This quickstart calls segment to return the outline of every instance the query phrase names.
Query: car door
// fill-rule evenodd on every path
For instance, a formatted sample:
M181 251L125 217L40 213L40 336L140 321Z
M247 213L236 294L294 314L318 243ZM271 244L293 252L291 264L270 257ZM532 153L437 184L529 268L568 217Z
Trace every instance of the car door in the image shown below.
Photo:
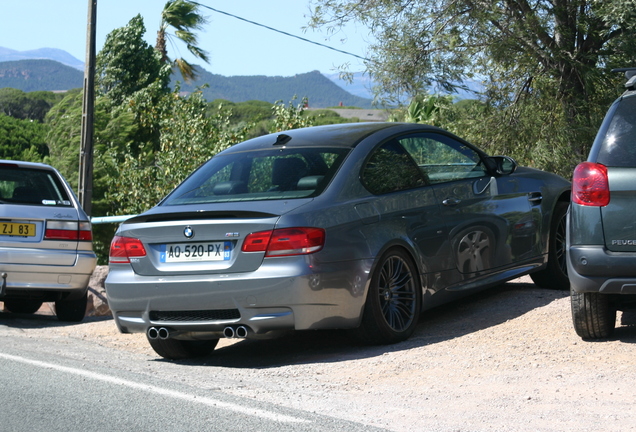
M371 205L380 222L367 226L366 238L378 244L371 245L372 250L377 250L393 239L405 238L418 252L418 259L423 268L423 272L432 274L453 268L450 260L450 251L443 221L441 217L439 205L428 181L405 149L395 140L389 140L374 150L363 166L361 173L361 179L366 188L375 195L374 199L364 205ZM355 209L360 212L359 206Z
M527 191L522 190L518 179L508 175L495 176L487 169L485 156L469 145L451 136L435 132L428 132L403 137L398 141L411 155L427 178L439 204L451 247L451 254L462 279L470 279L501 267L512 265L538 253L539 234L537 216L532 210Z

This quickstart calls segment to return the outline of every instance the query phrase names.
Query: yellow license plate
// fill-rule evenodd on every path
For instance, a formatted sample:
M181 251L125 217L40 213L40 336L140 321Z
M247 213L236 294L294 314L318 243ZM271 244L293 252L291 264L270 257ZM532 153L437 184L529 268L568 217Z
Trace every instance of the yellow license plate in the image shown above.
M16 236L29 237L34 237L36 234L36 225L31 223L18 223L0 222L0 235Z

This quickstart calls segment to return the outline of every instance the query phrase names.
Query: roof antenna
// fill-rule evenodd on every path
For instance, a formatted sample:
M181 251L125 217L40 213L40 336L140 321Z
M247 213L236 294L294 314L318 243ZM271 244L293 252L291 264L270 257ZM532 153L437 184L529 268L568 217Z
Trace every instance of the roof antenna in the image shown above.
M288 143L292 138L288 135L285 134L281 134L277 136L276 141L274 144L275 145L284 145Z

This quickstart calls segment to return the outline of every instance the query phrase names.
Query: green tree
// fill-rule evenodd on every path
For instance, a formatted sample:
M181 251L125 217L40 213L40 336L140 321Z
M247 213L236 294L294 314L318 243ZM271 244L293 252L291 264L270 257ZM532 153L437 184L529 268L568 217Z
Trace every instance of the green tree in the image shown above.
M447 122L450 109L453 103L453 97L449 95L419 95L413 99L406 109L395 110L390 117L390 121L400 121L412 123L423 123L435 126L442 126Z
M306 115L305 108L307 106L308 102L307 98L303 98L300 104L293 106L293 99L287 106L281 101L277 101L272 107L274 118L274 122L270 129L271 133L300 128L305 127L313 126L314 122L314 118L310 116Z
M379 83L378 94L388 94L390 100L396 101L405 95L410 99L435 87L450 91L470 77L484 82L489 103L502 112L511 109L505 115L508 123L497 122L504 128L513 128L521 112L529 112L521 105L547 108L550 116L559 118L559 138L577 159L583 159L599 121L595 106L608 106L610 94L615 95L618 79L606 74L612 67L630 65L636 60L636 8L633 0L538 0L531 2L524 0L415 0L313 0L314 12L310 26L325 26L333 30L351 20L362 22L370 28L376 41L370 47L371 54L367 66L369 74Z
M198 46L197 37L194 30L201 30L208 21L199 14L199 6L194 2L186 0L169 0L165 5L162 11L160 27L157 33L156 45L155 48L160 53L162 62L168 64L172 63L167 52L167 40L173 36L167 32L169 28L173 28L175 38L185 43L188 50L191 54L207 63L209 62L207 53ZM196 73L193 65L182 58L178 58L174 60L174 64L179 70L185 80L190 81L196 78Z
M76 192L77 188L79 175L79 152L81 136L82 94L80 90L68 92L64 99L53 107L47 114L45 121L47 125L47 133L46 140L49 146L49 156L46 162L57 168L66 178Z
M54 92L40 91L26 93L21 90L12 88L2 88L0 91L0 113L19 119L27 119L42 122L46 114L54 104L61 100L63 96L57 95Z
M141 15L136 15L126 26L114 30L107 35L103 48L98 54L96 60L96 87L98 96L107 96L112 103L112 107L119 107L134 93L157 82L166 89L168 85L169 71L163 68L160 60L160 56L154 48L144 41L143 36L146 30Z
M220 107L212 117L206 116L207 104L199 91L186 97L179 96L179 88L173 92L164 96L157 105L160 121L160 150L156 152L142 152L137 155L115 151L107 152L107 157L102 160L110 174L108 178L109 186L108 198L117 203L118 214L136 214L147 210L155 205L199 166L220 151L238 142L243 141L252 125L248 124L238 129L230 127L230 113Z
M45 142L46 130L41 123L28 120L17 119L0 113L0 159L18 160L38 162L42 162L44 158L48 153L48 148Z

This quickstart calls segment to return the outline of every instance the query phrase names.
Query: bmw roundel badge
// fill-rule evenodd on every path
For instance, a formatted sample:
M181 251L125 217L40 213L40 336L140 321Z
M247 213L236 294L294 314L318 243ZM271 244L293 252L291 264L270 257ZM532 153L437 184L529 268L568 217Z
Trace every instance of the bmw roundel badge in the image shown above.
M191 226L186 226L184 229L184 236L189 239L193 238L195 233Z

